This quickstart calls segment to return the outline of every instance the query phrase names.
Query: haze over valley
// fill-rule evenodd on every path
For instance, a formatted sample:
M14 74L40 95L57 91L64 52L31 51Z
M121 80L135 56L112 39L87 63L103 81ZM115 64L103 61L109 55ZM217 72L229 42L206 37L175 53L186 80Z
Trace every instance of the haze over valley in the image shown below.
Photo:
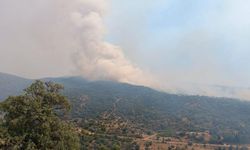
M148 86L172 93L179 93L201 95L233 97L244 99L249 99L250 76L249 61L249 44L247 40L250 34L247 29L249 22L247 18L249 2L245 1L236 2L232 0L201 2L188 2L167 0L147 1L137 0L137 2L104 0L78 0L68 1L64 0L40 1L34 2L30 0L20 2L8 1L1 1L1 11L0 15L1 25L0 45L1 59L0 71L29 78L36 78L68 76L80 76L92 80L112 80Z
M250 148L250 19L250 1L244 0L211 0L207 1L163 0L28 0L19 1L10 0L0 0L0 149L6 150L14 149L95 150L235 150L245 150Z

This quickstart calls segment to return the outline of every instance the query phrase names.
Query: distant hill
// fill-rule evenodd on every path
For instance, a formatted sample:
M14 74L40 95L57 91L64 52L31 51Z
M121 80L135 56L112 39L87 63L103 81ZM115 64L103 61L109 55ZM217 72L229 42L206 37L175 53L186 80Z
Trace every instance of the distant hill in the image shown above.
M174 132L181 131L209 131L216 137L223 136L225 142L250 143L250 102L245 102L234 99L199 96L175 95L157 91L146 87L108 81L101 81L89 82L80 78L63 78L54 80L65 85L65 94L69 96L74 105L72 112L73 118L95 118L107 112L111 112L115 104L115 115L131 122L135 123L138 127L156 131L161 131L170 130Z
M23 89L27 87L31 82L32 84L32 80L27 79L12 75L3 73L0 73L0 101L11 95L17 95L21 93Z
M51 81L63 84L65 87L64 94L71 100L72 106L71 118L84 120L93 119L97 119L103 116L109 116L106 114L111 114L117 118L122 118L125 122L129 122L142 129L147 129L148 131L161 132L171 131L172 133L190 131L208 131L217 139L222 137L223 142L240 143L250 143L250 102L239 101L235 99L198 96L176 95L157 91L148 87L138 86L110 81L89 81L79 77L63 77L61 78L47 78L42 80ZM2 98L10 95L18 94L23 89L31 83L32 81L14 76L4 74L0 74L0 95Z

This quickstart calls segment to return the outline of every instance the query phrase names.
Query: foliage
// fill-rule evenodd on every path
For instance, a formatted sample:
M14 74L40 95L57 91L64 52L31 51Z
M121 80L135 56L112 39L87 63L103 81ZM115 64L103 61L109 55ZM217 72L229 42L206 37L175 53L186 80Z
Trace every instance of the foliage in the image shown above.
M65 150L69 149L73 150L75 149L79 149L79 139L72 126L61 120L58 116L64 114L70 110L70 105L66 97L60 94L60 90L64 88L61 85L50 82L45 83L41 81L35 81L31 86L24 90L24 94L19 96L14 96L7 98L7 100L1 103L0 107L2 112L4 113L4 117L0 127L1 132L0 137L1 143L0 148L7 149L42 149L40 150L51 149Z
M234 99L198 96L177 95L160 92L145 87L119 83L104 81L89 82L74 78L73 80L68 78L61 81L65 85L66 89L65 95L71 96L72 101L71 101L73 108L71 114L73 118L84 119L89 118L94 120L104 113L111 110L114 104L116 104L116 108L114 113L124 119L134 123L139 128L145 128L145 131L152 130L156 132L171 129L175 132L201 132L208 131L214 136L225 137L223 140L211 141L216 143L220 142L244 144L245 143L250 143L250 103ZM117 103L116 103L117 99L121 100Z
M180 132L184 133L189 132L201 132L208 131L213 137L209 143L221 143L239 144L250 143L250 102L241 101L234 99L199 96L193 96L170 94L158 91L142 86L137 86L109 81L88 81L80 77L66 77L64 78L43 79L46 80L51 80L64 85L65 87L63 94L70 98L72 106L72 110L70 113L71 120L82 120L83 125L85 120L93 120L93 122L99 120L101 116L107 112L113 113L117 118L121 118L124 122L128 122L139 130L158 132L165 131L170 128L175 132ZM88 130L98 132L106 132L101 128L97 130L93 125L89 125ZM131 131L131 125L123 127L126 135ZM113 110L114 103L116 107ZM4 85L1 83L0 87ZM220 139L217 137L224 137ZM135 129L134 131L138 133Z
M82 135L81 138L81 149L84 150L95 149L116 150L136 150L138 149L138 145L131 139L123 137L119 137L106 134L95 134L91 135Z

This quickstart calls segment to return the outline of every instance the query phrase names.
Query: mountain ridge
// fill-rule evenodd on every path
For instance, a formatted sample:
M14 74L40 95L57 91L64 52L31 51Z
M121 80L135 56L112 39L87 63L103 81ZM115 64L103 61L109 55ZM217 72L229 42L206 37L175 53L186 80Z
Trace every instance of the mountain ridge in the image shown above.
M0 101L6 98L11 95L17 95L21 93L23 89L27 87L28 85L32 83L32 80L24 78L18 76L0 72Z
M77 121L80 126L84 126L88 120L103 121L111 125L113 120L120 120L123 124L127 123L130 125L120 128L125 131L132 129L141 130L145 132L150 131L159 133L168 131L172 131L173 135L178 132L188 132L195 131L200 132L209 131L215 139L222 136L225 142L246 143L250 143L250 102L244 101L240 101L236 99L189 95L179 95L162 92L143 86L135 86L130 84L111 81L90 81L86 80L81 77L64 77L60 78L46 78L41 80L47 81L51 81L63 84L65 88L63 94L69 98L72 105L72 110L70 114L70 118ZM7 94L14 95L20 94L22 89L26 88L33 80L25 80L21 82L22 78L18 78L15 80L12 75L11 78L4 78L6 82L1 82L1 75L0 78L0 83L10 83L15 90ZM0 89L7 86L0 84ZM7 82L6 79L10 79L12 80ZM14 85L21 83L20 85Z
M184 92L185 93L173 93L167 92L163 90L156 89L142 85L136 85L128 83L123 82L119 82L110 80L93 80L95 81L88 80L83 77L79 76L71 76L53 77L48 77L44 78L32 79L21 77L20 76L7 73L0 72L0 85L2 85L5 83L3 82L8 82L13 83L15 80L15 82L20 81L24 83L21 87L23 88L21 89L20 93L24 89L35 80L49 81L56 82L64 82L68 80L72 81L71 82L75 80L77 82L81 81L80 84L85 83L102 83L100 82L107 83L120 84L132 86L137 87L150 89L159 92L169 94L184 96L198 96L203 97L222 98L234 100L247 101L249 100L247 100L233 97L219 96L210 96L199 94L188 94ZM217 85L214 87L221 87L226 88L228 87L224 86ZM1 92L0 94L0 101L1 99ZM12 94L16 95L15 93ZM20 83L16 84L17 85ZM210 87L212 86L211 84ZM230 88L232 88L231 86ZM6 95L5 93L4 95ZM7 98L6 96L5 98ZM13 82L10 82L11 81Z

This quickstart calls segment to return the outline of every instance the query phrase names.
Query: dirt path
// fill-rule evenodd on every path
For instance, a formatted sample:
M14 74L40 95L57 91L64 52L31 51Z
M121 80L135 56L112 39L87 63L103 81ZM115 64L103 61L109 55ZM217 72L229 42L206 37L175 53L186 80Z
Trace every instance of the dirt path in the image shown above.
M108 118L113 115L114 115L116 110L117 110L117 105L121 100L121 98L116 98L116 100L113 104L111 109L104 112L102 116L103 116L104 119Z
M152 135L144 135L142 140L145 141L151 141L155 139L157 135L156 133Z

